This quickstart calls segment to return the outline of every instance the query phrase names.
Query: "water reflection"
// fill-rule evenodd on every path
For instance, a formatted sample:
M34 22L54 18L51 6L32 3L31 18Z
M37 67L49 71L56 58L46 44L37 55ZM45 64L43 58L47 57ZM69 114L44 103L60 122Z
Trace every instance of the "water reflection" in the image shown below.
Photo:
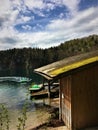
M0 83L0 103L6 104L8 108L9 107L11 107L9 108L14 107L16 106L17 108L17 105L24 101L26 99L28 91L28 86L29 88L28 84L20 84L8 82L2 82L4 83Z

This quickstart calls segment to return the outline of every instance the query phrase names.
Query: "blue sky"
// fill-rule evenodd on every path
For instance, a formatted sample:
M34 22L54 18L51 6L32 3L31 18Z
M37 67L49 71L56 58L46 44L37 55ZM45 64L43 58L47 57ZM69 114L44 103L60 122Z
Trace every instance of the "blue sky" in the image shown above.
M58 46L59 44L72 39L79 38L87 36L94 34L98 34L98 0L0 0L0 50L4 50L8 49L17 48L30 47L47 48L55 46Z

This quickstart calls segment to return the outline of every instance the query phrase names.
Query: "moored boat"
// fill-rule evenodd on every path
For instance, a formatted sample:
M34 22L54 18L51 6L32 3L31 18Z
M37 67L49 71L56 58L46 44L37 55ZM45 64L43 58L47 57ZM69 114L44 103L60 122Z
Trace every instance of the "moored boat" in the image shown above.
M18 79L17 77L17 82L22 83L26 82L30 82L32 80L26 77L19 77Z
M0 77L0 82L9 82L7 81L11 82L15 82L19 83L30 82L32 80L30 78L24 77L17 77L9 76L7 77Z
M39 84L36 84L32 85L29 89L29 90L32 94L32 92L36 92L42 90L44 88L42 84L37 85Z

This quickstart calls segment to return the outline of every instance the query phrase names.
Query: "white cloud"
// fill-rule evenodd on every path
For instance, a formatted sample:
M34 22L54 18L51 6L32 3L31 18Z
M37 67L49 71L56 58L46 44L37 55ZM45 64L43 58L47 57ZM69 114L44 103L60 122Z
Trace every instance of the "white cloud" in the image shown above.
M25 23L31 20L31 19L34 20L34 17L33 16L29 17L31 16L25 16L21 15L18 19L17 18L15 24L20 24Z
M12 5L11 1L7 0L3 0L3 1L0 0L0 5L2 5L0 8L0 18L1 22L0 20L1 24L2 28L1 26L2 30L1 31L5 30L5 28L9 28L13 26L14 26L15 23L18 15L19 14L19 10L14 10L12 9Z
M31 9L31 10L35 8L42 9L43 9L45 5L42 0L26 0L24 1L26 6Z
M44 17L45 16L43 12L40 10L33 10L34 13L42 17Z
M49 0L49 2L54 3L56 5L61 5L62 4L62 0Z
M72 16L77 14L78 10L78 6L81 0L49 0L50 4L49 2L49 6L48 4L46 5L50 7L49 8L53 9L57 6L65 6L69 11L70 15L72 15ZM44 7L46 7L45 5Z
M86 30L86 26L88 26L90 22L94 23L94 27L96 22L97 25L97 18L98 20L97 16L98 8L91 8L82 12L78 12L76 16L74 18L68 19L64 19L52 20L50 24L48 26L47 24L47 29L51 31L57 31L64 30L64 32L67 32L67 30L72 30L72 29L76 30L76 28L80 28L79 29L81 28L85 30Z
M33 28L32 27L28 25L23 26L25 25L23 25L22 28L29 31Z
M80 0L62 0L63 4L69 9L72 15L75 15L77 13L78 9L78 5L80 2Z
M48 11L51 10L53 10L55 7L55 5L51 3L47 3L47 5L46 6Z
M11 0L11 3L15 4L13 5L18 5L18 7L21 3L21 1L19 0Z
M60 20L61 19L64 17L64 13L61 13L59 16Z
M11 5L9 1L10 0L0 0L0 16L6 15L9 14L10 10L10 5Z
M8 26L14 26L15 22L16 24L17 17L19 13L19 11L17 10L15 10L11 11L12 12L8 15L9 16L5 18L8 18L8 21L5 21L5 26L8 27L6 26L10 27Z
M27 21L31 20L31 17L25 16L21 16L21 18L23 22L27 22Z

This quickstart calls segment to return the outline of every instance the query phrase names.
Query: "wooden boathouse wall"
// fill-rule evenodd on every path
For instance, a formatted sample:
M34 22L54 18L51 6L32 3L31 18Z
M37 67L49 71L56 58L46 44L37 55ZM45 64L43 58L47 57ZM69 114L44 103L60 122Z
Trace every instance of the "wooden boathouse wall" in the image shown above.
M64 77L60 79L60 111L62 120L64 121L68 128L70 128L72 124L71 125L72 120L71 107L71 77L69 76L65 77Z
M98 64L88 67L81 71L76 73L73 75L72 76L72 101L73 99L72 104L72 115L73 127L75 128L79 128L77 129L82 128L89 127L98 126Z
M64 77L60 79L60 105L61 117L62 119L65 123L67 127L73 130L85 128L89 127L98 126L98 64L93 64L95 65L88 66L83 69L80 69L80 71L75 71L70 75Z

